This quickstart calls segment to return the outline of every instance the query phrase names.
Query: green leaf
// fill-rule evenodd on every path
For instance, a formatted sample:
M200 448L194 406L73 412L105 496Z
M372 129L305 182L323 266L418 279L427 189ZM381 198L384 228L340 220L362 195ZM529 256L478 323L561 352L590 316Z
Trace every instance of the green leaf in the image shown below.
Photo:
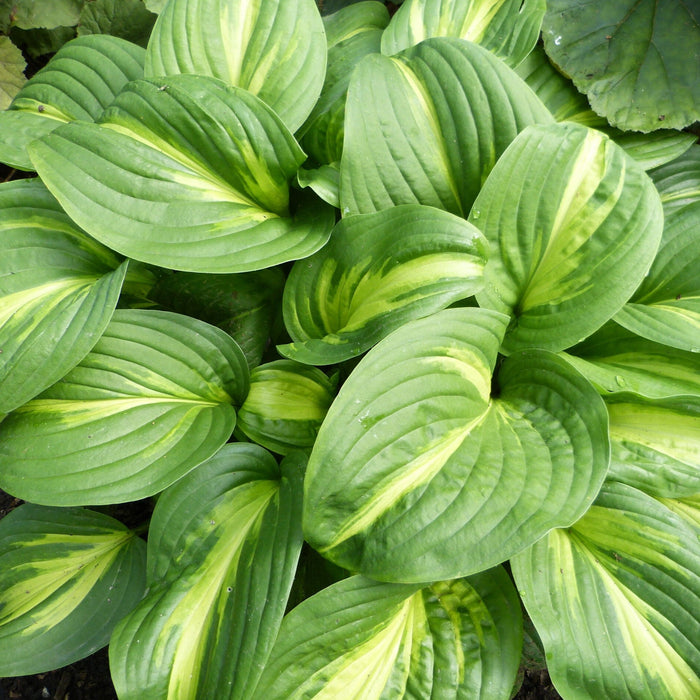
M697 355L644 339L630 332L613 322L609 322L599 331L561 355L595 386L602 395L630 392L649 398L662 398L687 394L700 395L700 364Z
M436 209L417 205L404 205L372 214L347 217L338 223L328 244L311 258L294 264L285 287L283 308L285 323L293 343L277 347L281 354L308 364L333 364L359 355L408 320L427 316L473 294L481 288L486 254L485 242L479 231L459 217Z
M322 426L310 458L305 481L304 528L307 541L327 558L346 568L380 580L417 583L465 575L488 569L535 541L553 527L566 526L580 517L595 497L609 466L607 415L602 400L589 383L555 355L539 350L517 353L506 360L495 375L496 395L491 397L492 376L507 318L489 310L471 308L447 310L406 324L378 344L363 358L343 385Z
M285 618L277 641L253 700L298 700L309 697L324 700L341 697L345 700L392 698L423 698L507 700L510 696L519 661L522 642L522 625L517 595L506 572L501 567L464 579L440 582L417 592L415 586L379 583L358 575L340 581L303 602Z
M320 164L330 164L341 160L344 134L344 120L347 91L354 67L366 54L379 53L382 32L389 22L389 14L384 4L372 0L356 3L324 18L328 47L328 63L322 92L311 113L297 135L303 148Z
M147 44L156 18L155 14L147 9L142 0L90 0L81 11L78 35L99 34L107 34L119 37L143 46Z
M0 413L8 413L22 405L59 380L87 354L103 333L117 304L128 264L76 227L38 179L26 179L0 184Z
M155 81L135 80L124 89L97 124L68 123L30 146L33 165L71 217L99 241L131 258L163 267L196 272L241 272L260 269L312 254L327 241L335 217L332 209L307 196L290 203L289 185L305 157L294 138L277 116L255 96L242 89L225 86L221 81L201 76L181 75Z
M451 0L406 0L394 15L382 38L382 52L390 56L431 37L448 36L472 41L491 51L513 68L517 66L533 49L537 41L545 11L545 0L468 0L456 3Z
M614 133L618 130L611 130L611 137L646 170L658 167L674 160L690 149L698 140L695 134L665 130L661 130L647 134L643 134L635 132L624 132Z
M191 318L165 312L138 310L117 310L105 332L89 354L59 382L0 422L0 488L21 498L46 505L70 505L115 503L138 499L159 492L216 452L229 438L236 422L233 404L241 405L249 388L247 362L235 342L221 330Z
M85 0L40 0L0 0L0 16L9 18L12 25L23 29L40 28L54 28L60 26L73 26L78 23L81 10Z
M19 91L26 81L24 70L26 66L26 62L21 52L12 42L7 36L0 36L0 110L4 110L8 108L12 100Z
M680 129L700 119L700 62L692 59L700 50L700 11L696 4L677 0L621 0L605 3L592 3L581 0L548 0L543 26L545 49L550 57L574 82L579 90L587 94L593 109L621 129L648 132L659 128Z
M39 28L24 30L13 27L10 33L11 40L22 50L24 54L32 58L36 58L44 56L48 54L54 54L66 43L75 38L77 34L76 27L66 27L62 26L51 29L45 29Z
M300 168L297 174L297 181L300 187L304 188L310 187L319 198L336 208L340 208L339 189L339 181L340 177L339 168L339 163L335 162L312 169Z
M642 280L654 260L663 228L663 214L658 194L645 171L618 146L601 133L574 123L530 127L517 138L495 166L475 202L468 219L480 228L491 245L491 253L485 271L485 289L476 296L480 305L513 316L503 345L506 352L527 347L540 347L555 351L563 350L590 335L620 310Z
M314 0L268 0L252 3L245 0L170 0L159 15L147 48L146 77L192 73L216 77L231 85L244 88L257 95L276 112L291 131L298 129L312 110L323 85L327 51L323 24Z
M149 596L117 627L110 644L110 667L120 699L225 698L232 700L249 700L271 650L283 616L302 543L300 524L303 458L298 455L283 462L280 469L271 455L256 445L230 444L164 493L156 505L149 535Z
M594 507L568 530L556 530L511 560L511 567L522 599L545 645L549 673L557 690L565 697L631 698L638 700L692 700L700 695L700 629L697 612L700 607L700 544L696 534L677 516L649 496L626 485L611 483L604 485Z
M158 14L162 11L166 4L168 0L144 0L146 8L151 12Z
M606 399L609 416L612 451L610 477L639 489L654 497L676 498L692 496L700 492L700 395L651 400L623 394Z
M40 673L62 667L87 656L107 644L112 630L120 620L134 608L144 594L146 586L146 547L144 542L116 520L100 513L78 508L64 509L25 504L14 510L0 521L0 676L16 676Z
M491 53L477 45L457 39L442 37L427 40L395 57L369 55L358 65L352 77L347 99L344 149L341 164L340 196L343 214L369 213L401 204L418 203L433 206L465 217L486 177L502 153L520 131L530 124L552 122L552 115L519 77Z
M278 267L265 270L231 275L212 275L197 273L163 272L154 286L148 293L149 298L160 304L162 308L195 317L217 326L233 337L245 355L250 369L258 365L267 346L272 325L280 307L285 277Z
M607 126L607 121L592 111L586 97L579 92L570 80L563 75L552 65L542 47L538 45L533 50L516 68L516 72L537 95L547 107L558 122L567 121L573 121L591 127Z
M22 170L34 170L33 165L27 153L27 147L30 142L45 135L65 122L77 120L95 121L126 83L141 76L143 72L144 49L116 37L98 35L80 37L64 45L48 64L26 83L15 97L8 111L0 112L0 160Z
M700 261L700 238L697 234L697 222L700 215L700 193L697 182L700 177L699 147L694 146L683 156L653 173L663 203L665 216L663 234L659 250L648 273L630 300L615 316L615 321L631 331L650 340L687 351L700 352L700 277L697 272Z
M303 365L291 360L278 360L258 366L251 372L249 392L238 414L238 427L248 438L272 451L285 455L295 448L308 448L313 445L320 426L336 394L334 385L321 370Z

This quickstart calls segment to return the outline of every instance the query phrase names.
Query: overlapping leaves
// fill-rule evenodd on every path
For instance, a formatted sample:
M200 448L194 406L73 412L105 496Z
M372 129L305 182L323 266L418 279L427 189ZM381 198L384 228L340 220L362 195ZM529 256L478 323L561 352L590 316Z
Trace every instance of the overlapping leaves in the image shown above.
M299 146L277 115L251 93L202 76L182 75L155 81L140 80L127 85L97 124L67 124L31 145L31 158L38 172L70 216L98 240L132 258L174 269L204 272L239 272L259 269L308 255L326 243L333 221L332 209L304 198L293 211L288 186L305 157Z
M227 441L235 425L235 407L243 402L248 388L248 370L245 358L233 340L222 331L190 317L156 311L118 310L104 333L89 354L59 382L8 416L0 425L0 487L35 503L54 505L74 505L124 502L159 492L213 454Z
M609 466L607 417L603 403L590 384L553 354L536 350L514 354L499 369L495 378L500 391L492 397L491 381L508 318L483 309L451 309L403 326L370 351L344 384L321 429L310 458L305 484L304 529L308 541L332 562L381 580L420 582L457 577L489 568L535 541L552 528L571 524L585 511L595 497Z

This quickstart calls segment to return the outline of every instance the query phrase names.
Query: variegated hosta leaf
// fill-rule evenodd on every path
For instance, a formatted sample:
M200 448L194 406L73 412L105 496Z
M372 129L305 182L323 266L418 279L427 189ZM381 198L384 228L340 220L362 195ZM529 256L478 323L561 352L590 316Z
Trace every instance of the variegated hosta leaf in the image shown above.
M239 443L226 445L218 454L166 491L158 500L149 533L149 595L117 628L110 643L110 663L113 679L121 700L187 700L197 698L225 698L229 700L249 700L272 648L282 620L302 543L300 516L304 458L298 454L283 461L280 469L272 456L257 445Z
M299 700L312 697L318 700L378 700L386 698L425 698L491 700L506 700L510 697L519 662L522 643L522 625L519 601L508 575L501 567L467 578L436 583L421 590L415 586L381 583L359 576L348 578L323 590L299 605L284 619L276 645L252 700Z
M649 272L630 300L615 317L616 321L633 332L656 342L696 353L700 352L700 243L698 233L698 220L700 216L700 194L697 183L700 176L700 148L696 146L677 160L653 173L664 207L665 219L661 245Z
M338 223L328 244L315 255L294 265L285 286L283 308L285 324L293 343L277 347L283 355L310 364L334 364L361 354L381 339L410 319L426 316L474 293L481 288L487 249L481 232L462 218L430 207L404 205L372 214L347 217Z
M142 77L145 52L143 48L119 38L107 35L91 35L77 38L65 44L45 67L34 75L20 90L7 111L0 112L0 161L23 170L34 170L33 165L27 153L27 145L35 139L43 136L64 123L76 120L95 122L127 82Z
M490 52L475 44L454 38L441 37L427 40L393 57L369 55L358 65L352 77L347 99L340 193L343 214L369 213L401 204L417 203L434 206L465 217L486 177L502 153L519 132L528 125L553 121L550 112L518 76Z
M468 219L480 228L491 245L489 260L485 270L485 289L476 296L480 305L513 316L503 347L507 352L537 346L558 352L581 341L609 320L634 292L651 265L661 237L664 216L656 189L642 168L601 132L571 123L532 127L521 134L497 163L476 200Z
M607 121L592 111L586 97L577 90L571 81L564 76L552 65L542 47L537 45L516 68L516 73L524 80L551 112L557 122L572 121L591 127L607 126Z
M449 36L467 40L480 44L514 68L531 52L538 39L545 9L545 0L465 0L459 3L452 0L406 0L393 17L382 38L382 53L389 55L397 53L430 37Z
M0 412L8 414L60 379L86 355L105 329L116 306L128 264L77 228L38 179L9 182L0 186Z
M668 498L658 497L657 500L659 501L673 512L684 520L689 526L695 530L700 540L700 492L691 496L675 498Z
M610 476L656 497L684 497L700 493L700 395L652 400L647 400L627 393L607 398L612 449Z
M296 448L309 448L313 445L320 426L332 402L336 392L334 385L321 370L289 360L278 360L261 365L252 370L250 380L250 390L238 413L238 429L255 442L279 454L287 454Z
M611 321L594 334L562 355L604 395L629 392L650 398L662 398L687 394L700 396L700 358L695 354L650 341L632 333Z
M389 22L389 15L385 5L374 0L365 0L348 6L324 18L328 47L328 64L323 88L320 96L306 122L297 134L303 148L320 164L338 163L341 157L344 133L344 118L347 90L354 67L366 54L379 53L382 32Z
M88 655L107 644L112 630L121 619L135 607L144 594L146 586L146 547L144 542L119 522L101 513L80 509L49 508L25 503L0 520L0 675L5 677L40 673L67 665Z
M678 516L646 494L626 485L606 482L597 500L584 517L567 530L556 530L510 561L520 595L545 645L548 669L554 685L563 697L644 700L693 700L700 696L700 542L695 532Z
M70 216L96 239L132 258L163 267L198 272L240 272L259 269L311 254L326 242L334 221L333 209L306 197L293 210L288 186L305 157L298 144L279 118L260 100L245 90L225 86L221 81L202 76L182 75L156 81L139 80L128 84L97 124L68 123L30 146L32 160L38 172Z
M609 460L606 410L596 390L563 360L541 349L518 353L507 359L496 373L497 394L492 397L492 375L508 318L483 308L448 309L427 318L405 324L373 348L344 383L323 424L309 460L305 483L304 528L307 541L333 562L376 579L399 582L424 582L466 575L490 568L538 539L553 527L566 526L581 516L594 499L607 472Z
M135 500L161 491L217 451L228 440L235 425L235 405L241 405L248 390L248 370L245 358L232 338L219 329L192 318L166 312L139 310L117 310L102 337L86 357L59 382L5 418L0 424L0 488L28 501L50 505L72 505L114 503Z
M311 112L323 85L326 63L326 40L322 21L314 0L169 0L156 22L148 45L146 59L146 75L150 77L188 73L212 76L256 94L279 115L291 131L298 129Z

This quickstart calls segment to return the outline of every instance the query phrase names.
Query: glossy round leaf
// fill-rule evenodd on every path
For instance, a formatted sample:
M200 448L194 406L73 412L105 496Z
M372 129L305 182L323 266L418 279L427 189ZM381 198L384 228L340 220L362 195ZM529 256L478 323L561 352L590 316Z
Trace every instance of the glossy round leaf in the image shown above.
M484 309L448 309L425 319L407 323L373 348L345 381L322 426L310 457L305 483L304 528L307 541L332 562L383 581L420 582L457 577L488 569L538 539L551 528L570 524L583 514L598 492L609 465L606 407L591 385L559 358L542 350L515 354L500 367L495 378L498 394L491 397L492 376L507 318Z

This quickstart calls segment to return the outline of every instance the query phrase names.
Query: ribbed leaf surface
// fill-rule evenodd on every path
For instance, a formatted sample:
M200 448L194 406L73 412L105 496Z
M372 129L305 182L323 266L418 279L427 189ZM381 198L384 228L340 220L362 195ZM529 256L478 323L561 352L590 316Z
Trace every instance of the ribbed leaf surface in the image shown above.
M119 310L92 351L62 380L0 422L0 487L23 499L50 505L71 505L124 502L157 493L216 452L227 441L235 425L235 405L241 405L248 389L248 370L245 358L235 342L225 332L189 317L157 311Z

